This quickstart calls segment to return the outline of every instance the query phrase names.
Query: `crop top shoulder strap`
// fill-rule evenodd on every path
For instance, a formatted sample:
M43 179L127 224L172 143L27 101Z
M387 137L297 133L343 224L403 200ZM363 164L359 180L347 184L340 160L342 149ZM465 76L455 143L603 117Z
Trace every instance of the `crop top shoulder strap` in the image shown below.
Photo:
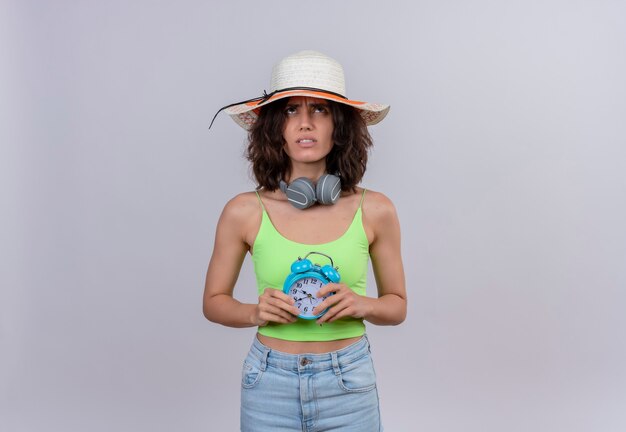
M257 191L259 190L255 190L255 192L261 207L263 211L264 212L265 212L265 208L260 196L259 192Z
M362 194L359 205L359 209L362 209L362 205L365 198L365 194L367 190L367 189L364 188Z

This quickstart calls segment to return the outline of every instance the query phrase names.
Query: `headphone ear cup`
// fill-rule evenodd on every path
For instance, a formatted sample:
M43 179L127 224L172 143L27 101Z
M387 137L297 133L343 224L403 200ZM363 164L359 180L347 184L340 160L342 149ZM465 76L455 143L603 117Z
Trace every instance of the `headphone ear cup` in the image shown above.
M323 204L328 205L335 204L339 197L341 193L341 182L338 176L330 174L325 174L320 177L317 183L316 189L316 193L317 201Z
M315 186L311 180L305 177L301 177L296 179L290 184L286 188L285 192L288 200L293 206L299 209L305 209L312 206L316 200Z

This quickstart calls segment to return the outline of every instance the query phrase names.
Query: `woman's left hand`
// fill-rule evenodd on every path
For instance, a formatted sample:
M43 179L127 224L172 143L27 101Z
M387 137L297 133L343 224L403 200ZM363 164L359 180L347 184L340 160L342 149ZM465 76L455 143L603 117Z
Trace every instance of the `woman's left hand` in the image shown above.
M317 292L317 297L323 297L330 293L335 293L329 296L312 311L315 314L319 313L328 307L329 309L324 315L317 320L318 325L327 322L331 322L344 317L365 318L372 306L370 302L375 300L356 293L346 285L341 283L329 283Z

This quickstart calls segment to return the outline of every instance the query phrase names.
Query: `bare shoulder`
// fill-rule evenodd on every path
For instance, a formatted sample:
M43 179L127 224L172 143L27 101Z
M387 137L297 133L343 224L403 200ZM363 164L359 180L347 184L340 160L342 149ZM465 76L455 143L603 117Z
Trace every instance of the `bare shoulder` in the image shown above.
M396 209L393 203L387 196L382 193L367 189L362 207L363 215L363 222L366 233L371 245L378 239L383 238L388 238L390 235L395 236L399 231L399 224Z
M225 206L222 215L223 218L233 219L240 222L249 219L260 212L260 205L256 193L252 192L245 192L237 195L228 201Z
M396 210L392 201L383 193L374 191L368 189L366 192L363 204L363 212L366 217L374 222L380 223L397 218Z
M231 233L242 239L246 243L250 244L256 233L260 224L262 213L260 204L257 196L255 192L246 192L237 195L228 201L224 207L220 219L218 227L218 231L223 230Z

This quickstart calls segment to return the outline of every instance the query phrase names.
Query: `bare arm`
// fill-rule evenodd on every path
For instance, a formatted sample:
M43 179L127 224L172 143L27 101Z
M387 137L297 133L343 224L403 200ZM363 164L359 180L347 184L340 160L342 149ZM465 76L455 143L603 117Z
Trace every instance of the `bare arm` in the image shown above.
M328 322L347 316L362 318L374 324L381 325L397 325L404 321L406 314L406 290L400 243L400 226L394 206L384 195L372 192L368 192L367 206L364 205L364 224L371 240L370 252L378 293L378 299L359 295L343 284L329 284L318 292L318 296L323 296L330 292L336 293L317 306L314 312L330 307L329 311L318 320L319 323Z
M374 205L371 212L373 225L374 239L370 246L370 254L379 297L373 301L369 312L364 318L375 324L382 325L397 325L405 320L407 307L405 279L401 251L400 227L395 208L389 199L379 194L378 200L372 200Z
M233 293L244 258L250 247L251 232L256 233L260 219L257 198L244 195L240 195L229 202L225 207L219 220L216 232L214 248L207 272L203 302L203 311L206 318L211 321L231 327L247 327L263 325L270 321L286 323L296 320L292 313L298 309L289 303L289 298L280 291L268 288L259 298L259 304L245 304L240 302L233 297Z

